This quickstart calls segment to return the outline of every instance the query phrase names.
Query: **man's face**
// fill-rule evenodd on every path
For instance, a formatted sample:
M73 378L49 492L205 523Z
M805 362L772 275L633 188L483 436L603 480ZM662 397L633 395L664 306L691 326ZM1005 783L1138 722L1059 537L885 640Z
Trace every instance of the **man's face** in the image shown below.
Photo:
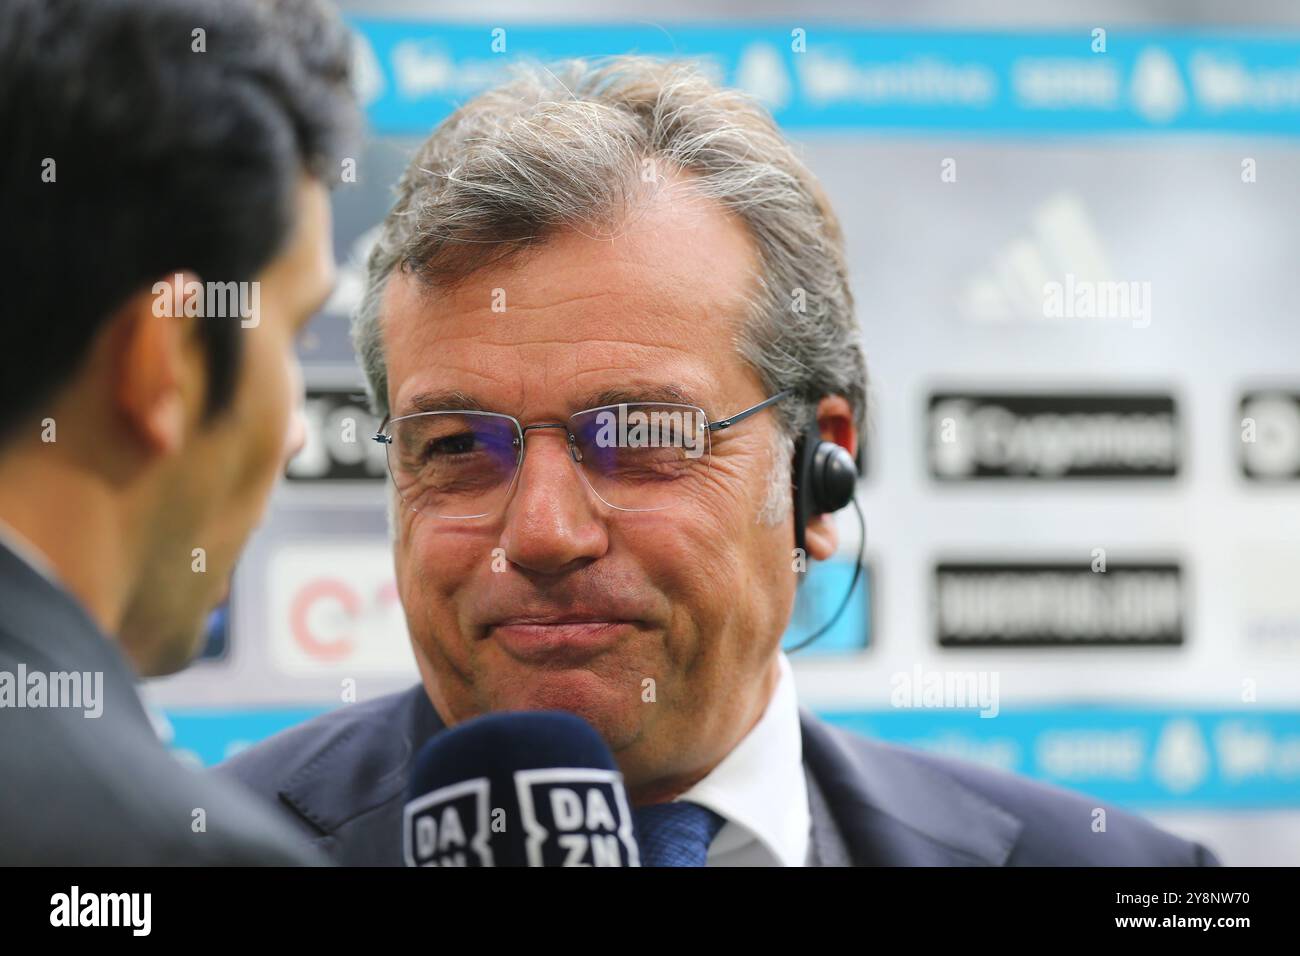
M334 282L329 199L325 186L314 179L303 178L297 192L297 219L287 244L257 278L260 301L256 319L205 319L240 323L241 351L237 387L231 404L210 421L195 421L189 442L169 468L164 484L163 539L148 553L152 567L142 578L144 585L127 613L121 636L145 674L166 674L184 667L200 649L208 613L225 597L233 567L251 531L260 521L275 480L302 444L302 376L295 349L295 337L322 305ZM202 567L193 550L202 548Z
M764 413L713 435L708 472L666 511L630 512L609 509L581 481L560 429L527 432L526 454L510 498L491 519L453 520L415 513L398 501L395 553L399 589L426 689L442 718L450 725L490 711L562 709L587 718L613 748L635 799L671 781L689 781L723 757L759 716L772 688L775 649L790 614L794 593L791 520L772 527L757 521L774 463L775 418ZM605 391L677 386L715 421L769 397L734 347L758 260L744 226L712 203L682 196L680 189L638 211L613 239L566 232L509 263L482 270L451 291L433 294L408 274L394 273L385 299L384 338L392 415L410 414L417 394L449 390L464 392L486 410L513 415L524 424L564 421Z

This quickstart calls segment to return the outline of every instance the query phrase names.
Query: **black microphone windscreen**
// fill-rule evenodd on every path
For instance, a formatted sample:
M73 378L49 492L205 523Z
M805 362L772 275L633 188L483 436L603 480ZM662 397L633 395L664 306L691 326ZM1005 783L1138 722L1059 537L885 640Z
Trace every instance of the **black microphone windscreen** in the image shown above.
M565 711L491 713L440 732L424 745L413 763L403 821L405 859L411 866L561 866L566 865L639 866L630 809L616 762L601 737L586 721Z

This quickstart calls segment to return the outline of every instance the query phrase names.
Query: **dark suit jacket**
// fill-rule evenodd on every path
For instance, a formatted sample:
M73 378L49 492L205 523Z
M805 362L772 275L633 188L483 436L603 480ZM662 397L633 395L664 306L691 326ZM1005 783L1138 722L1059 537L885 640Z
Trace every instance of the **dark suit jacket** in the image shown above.
M1085 797L972 764L879 742L838 729L801 710L802 743L812 818L812 865L1218 865L1217 859L1206 848L1168 834L1140 818ZM402 811L410 762L422 744L444 727L421 685L407 691L344 707L286 731L232 758L217 769L293 811L300 835L345 865L402 865ZM1106 832L1093 832L1094 807L1106 806Z
M136 693L135 676L121 653L70 595L44 578L0 544L0 670L10 675L63 672L102 673L102 715L87 718L85 709L0 707L0 865L280 864L291 865L329 862L294 836L276 808L262 804L237 785L184 767L165 750Z

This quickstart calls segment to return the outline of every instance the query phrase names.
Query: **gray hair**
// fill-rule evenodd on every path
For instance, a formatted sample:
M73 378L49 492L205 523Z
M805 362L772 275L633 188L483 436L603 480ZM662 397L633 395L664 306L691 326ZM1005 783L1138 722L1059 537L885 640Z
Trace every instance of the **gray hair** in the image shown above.
M761 271L747 297L750 312L734 343L739 355L753 367L769 394L785 388L795 396L775 407L779 426L770 487L759 520L781 521L791 501L789 468L795 441L813 420L818 399L839 394L849 402L860 437L864 433L867 397L866 365L849 287L840 226L821 189L762 107L742 93L714 85L695 64L637 56L621 56L596 60L572 60L550 67L522 65L514 78L463 105L424 141L397 184L397 197L369 258L365 293L353 323L353 342L367 378L373 410L380 416L389 413L380 311L388 279L396 269L414 273L433 286L452 287L479 269L547 239L562 229L615 221L631 209L645 189L647 168L657 183L670 171L688 174L693 193L717 201L747 224L758 251Z

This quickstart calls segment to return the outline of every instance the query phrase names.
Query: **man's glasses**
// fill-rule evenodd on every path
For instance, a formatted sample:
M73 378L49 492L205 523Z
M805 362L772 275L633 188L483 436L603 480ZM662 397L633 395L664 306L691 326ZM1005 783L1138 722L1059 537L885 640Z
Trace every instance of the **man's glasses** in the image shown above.
M736 424L791 394L785 390L726 419L710 423L704 411L696 406L656 402L609 405L574 413L563 423L539 423L526 426L510 415L480 411L440 411L417 413L385 421L373 439L385 445L390 474L405 505L428 516L453 519L486 517L497 514L511 494L522 466L527 431L560 428L566 437L568 453L587 485L602 502L618 511L661 511L690 496L691 489L708 475L711 434Z

